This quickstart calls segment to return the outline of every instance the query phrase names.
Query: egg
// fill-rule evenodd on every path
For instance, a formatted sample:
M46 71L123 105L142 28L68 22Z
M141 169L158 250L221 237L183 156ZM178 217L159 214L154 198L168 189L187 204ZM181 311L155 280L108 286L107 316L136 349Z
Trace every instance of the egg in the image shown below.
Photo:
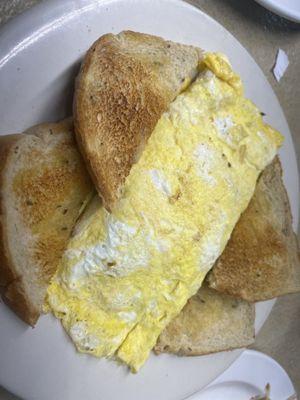
M144 364L159 335L166 326L181 310L189 298L195 294L201 285L205 276L223 250L237 221L252 197L259 174L273 158L282 141L282 135L263 122L261 114L255 105L244 97L241 80L233 71L226 57L220 54L208 53L199 67L198 77L183 93L178 96L159 120L139 160L132 168L126 180L122 197L111 214L100 205L90 219L86 227L71 239L55 276L48 290L47 306L63 324L79 351L90 353L99 357L113 357L125 363L135 372Z

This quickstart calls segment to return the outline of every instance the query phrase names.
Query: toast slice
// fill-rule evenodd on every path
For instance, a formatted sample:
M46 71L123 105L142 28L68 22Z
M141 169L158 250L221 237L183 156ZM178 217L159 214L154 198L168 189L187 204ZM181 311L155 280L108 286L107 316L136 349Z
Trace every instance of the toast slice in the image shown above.
M146 142L162 114L173 100L191 81L196 75L199 62L202 57L202 51L194 47L163 40L159 37L129 31L125 31L117 35L109 34L103 36L92 45L84 59L76 84L74 103L74 121L77 141L85 159L93 180L106 208L110 210L120 194L121 189L126 177L129 173L132 165L137 161Z
M200 355L238 348L246 347L254 342L254 338L255 306L243 300L234 298L225 294L221 294L210 288L203 286L188 302L181 312L165 329L161 334L154 349L157 354L165 352L172 353L185 356Z
M253 302L260 301L283 295L300 291L300 271L299 250L296 236L293 231L292 224L292 218L287 194L282 179L282 171L280 162L277 156L272 163L264 170L258 181L255 193L247 209L242 215L233 232L231 238L222 254L207 278L210 287L218 291Z
M253 198L238 222L224 251L206 279L206 283L189 301L178 316L167 327L160 336L154 349L156 353L167 352L184 355L198 355L240 347L244 347L252 343L254 335L254 306L247 302L264 300L300 290L300 270L297 240L292 228L292 221L287 194L282 181L282 175L281 164L277 156L272 163L265 169L259 178ZM208 288L208 284L217 290Z
M75 222L83 209L89 197L94 193L92 184L79 152L76 147L72 119L55 124L44 124L33 127L23 134L0 136L0 287L4 301L26 322L33 326L36 322L40 314L49 281L56 270L57 265Z

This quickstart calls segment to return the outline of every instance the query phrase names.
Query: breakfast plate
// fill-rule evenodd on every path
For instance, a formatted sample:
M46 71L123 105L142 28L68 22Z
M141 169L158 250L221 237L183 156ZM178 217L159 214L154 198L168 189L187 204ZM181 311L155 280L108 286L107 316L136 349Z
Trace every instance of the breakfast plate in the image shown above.
M277 14L295 22L300 22L300 2L297 0L255 0L261 5Z
M107 0L103 1L89 0L67 1L54 0L42 3L5 26L0 34L0 85L1 89L0 108L0 134L19 132L39 122L58 120L71 114L73 83L82 57L93 41L103 34L128 29L155 34L179 42L196 45L206 50L221 51L227 54L236 70L245 82L246 94L266 115L265 119L285 135L285 142L280 152L284 173L284 179L290 198L294 221L298 221L298 180L296 160L290 132L283 113L276 97L259 67L237 40L219 24L199 10L184 2L172 0ZM130 374L126 368L108 361L77 353L58 321L49 315L43 316L34 329L28 327L15 317L5 305L0 304L0 384L25 399L37 399L50 400L60 398L65 400L92 399L141 399L180 400L201 389L224 371L240 354L240 350L199 357L152 356L138 374ZM256 331L260 329L272 308L274 301L257 304Z

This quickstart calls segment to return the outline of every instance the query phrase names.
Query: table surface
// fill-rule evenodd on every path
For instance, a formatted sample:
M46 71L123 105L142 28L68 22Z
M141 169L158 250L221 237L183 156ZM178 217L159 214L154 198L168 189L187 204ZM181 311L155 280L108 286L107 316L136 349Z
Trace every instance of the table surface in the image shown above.
M253 56L264 72L278 97L290 127L296 149L299 165L300 153L300 85L299 81L300 61L300 25L288 21L266 10L252 0L189 0L190 3L198 7L218 21L234 35ZM281 364L290 376L297 391L300 395L300 294L293 294L278 299L267 321L257 336L255 343L252 347L269 355ZM7 20L42 0L0 0L0 25L4 24ZM290 62L289 68L280 83L276 82L271 72L278 48L282 48L288 55ZM0 400L12 400L17 398L0 387Z

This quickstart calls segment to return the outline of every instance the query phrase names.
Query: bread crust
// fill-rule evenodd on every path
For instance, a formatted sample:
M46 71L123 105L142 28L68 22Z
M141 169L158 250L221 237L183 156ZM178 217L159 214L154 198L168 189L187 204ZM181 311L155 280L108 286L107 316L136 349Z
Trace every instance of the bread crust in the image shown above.
M6 224L4 216L5 214L2 190L4 186L4 178L6 170L5 166L6 166L11 152L18 142L24 136L21 134L13 134L15 135L0 136L0 164L1 168L0 173L0 292L5 303L22 319L27 323L32 326L36 323L39 313L27 300L27 297L20 282L20 278L17 273L9 255L9 249L6 232L7 230Z
M111 209L121 193L122 185L132 166L138 159L147 141L163 112L167 110L170 103L180 92L196 75L198 64L202 54L200 50L191 46L181 45L165 40L159 37L127 31L116 35L108 34L103 36L94 43L87 53L83 62L77 79L74 100L74 122L77 141L95 185L107 209Z

